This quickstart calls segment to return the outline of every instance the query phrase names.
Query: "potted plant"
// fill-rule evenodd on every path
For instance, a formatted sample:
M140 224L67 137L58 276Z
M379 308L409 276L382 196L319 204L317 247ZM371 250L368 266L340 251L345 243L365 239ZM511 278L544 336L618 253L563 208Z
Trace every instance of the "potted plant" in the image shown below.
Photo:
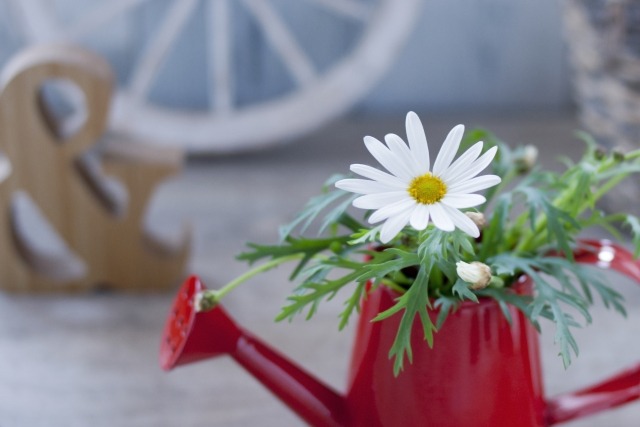
M239 258L260 265L218 290L208 290L193 276L182 287L167 322L160 360L165 369L215 355L229 353L312 425L545 426L640 398L640 365L591 388L547 401L543 393L536 331L542 318L555 322L558 351L566 367L579 350L571 329L592 320L588 310L596 298L624 314L623 300L589 264L616 269L640 281L640 265L624 247L607 241L579 240L579 234L587 227L601 227L620 238L616 226L628 226L632 233L636 257L640 252L640 220L630 214L604 214L595 206L598 200L628 176L640 172L640 149L627 154L603 152L587 135L581 135L587 147L579 162L564 161L567 169L559 174L536 167L536 149L528 146L513 150L486 131L473 131L463 138L464 126L453 127L433 162L422 125L416 113L406 115L407 143L395 134L385 136L386 145L373 137L365 137L366 148L385 170L355 163L350 170L359 177L332 177L321 195L313 198L293 222L281 230L281 241L275 245L252 244ZM222 298L246 279L285 262L296 263L291 278L300 281L276 319L291 319L300 313L311 319L321 301L332 298L341 290L348 293L340 320L340 329L360 311L347 394L343 397L315 379L233 322L219 304ZM320 237L302 237L313 222L319 222ZM362 211L362 219L350 210L351 204ZM478 175L490 166L492 174ZM456 159L461 146L465 151Z

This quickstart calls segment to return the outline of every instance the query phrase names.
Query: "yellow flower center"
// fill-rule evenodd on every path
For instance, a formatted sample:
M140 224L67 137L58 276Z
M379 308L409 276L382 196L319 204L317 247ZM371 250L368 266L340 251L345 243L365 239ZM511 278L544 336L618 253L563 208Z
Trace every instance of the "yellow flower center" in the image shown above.
M445 196L447 189L446 185L439 177L433 176L429 171L425 174L417 177L412 180L408 189L408 193L419 203L427 205L433 204L441 200Z

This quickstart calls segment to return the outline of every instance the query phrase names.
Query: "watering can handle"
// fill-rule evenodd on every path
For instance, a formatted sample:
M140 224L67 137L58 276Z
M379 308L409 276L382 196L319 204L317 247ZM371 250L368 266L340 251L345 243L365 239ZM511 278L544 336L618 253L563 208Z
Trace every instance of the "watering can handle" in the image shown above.
M640 362L633 366L595 385L576 391L560 395L550 399L547 406L547 421L550 425L582 417L627 403L640 398ZM586 248L578 250L574 254L577 262L596 265L603 268L612 269L624 274L640 283L640 261L634 260L633 256L629 251L622 247L605 240L582 240L580 244Z

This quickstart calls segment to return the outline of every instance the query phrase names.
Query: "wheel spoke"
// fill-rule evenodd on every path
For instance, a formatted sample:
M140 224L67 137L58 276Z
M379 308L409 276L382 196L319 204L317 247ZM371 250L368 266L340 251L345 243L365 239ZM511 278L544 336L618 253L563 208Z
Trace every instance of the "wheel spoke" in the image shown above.
M316 4L337 14L342 16L361 21L367 21L372 11L371 6L354 0L305 0L308 2Z
M299 85L303 86L316 78L316 73L311 62L284 23L267 0L243 0L244 5L253 16L261 27L267 40L280 57Z
M165 15L164 19L156 33L150 40L134 69L129 88L134 101L139 102L144 99L155 76L167 53L195 8L198 0L174 0L171 6Z
M209 74L209 105L221 114L227 113L232 109L233 99L233 83L231 69L231 46L230 7L229 0L212 0L208 1L207 20L208 42L207 63Z
M100 28L119 15L137 6L138 4L149 0L111 0L103 2L99 8L93 8L81 18L77 20L75 24L63 32L63 38L66 40L76 40L81 39L87 34Z
M12 0L10 5L15 11L17 16L22 16L24 20L23 31L29 42L33 43L37 43L45 41L50 41L57 38L59 28L53 24L54 20L55 12L52 7L52 2L40 0Z

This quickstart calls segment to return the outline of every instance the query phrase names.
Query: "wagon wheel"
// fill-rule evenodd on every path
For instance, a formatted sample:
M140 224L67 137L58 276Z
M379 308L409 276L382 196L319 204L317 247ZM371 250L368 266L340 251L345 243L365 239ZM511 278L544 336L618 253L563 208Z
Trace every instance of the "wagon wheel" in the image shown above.
M344 112L365 95L392 62L409 33L420 6L421 0L280 0L277 8L274 0L172 0L144 43L140 53L132 62L133 66L116 93L110 120L111 130L139 139L163 145L181 147L191 152L223 153L253 149L291 139L319 126ZM103 0L70 22L63 22L54 2L46 0L9 0L10 9L19 20L22 36L29 43L48 41L71 41L83 43L87 37L99 35L110 25L144 7L150 7L151 0ZM189 30L188 21L201 12L206 32L204 49L207 101L203 109L195 110L165 105L150 98L152 87L162 67L172 61L172 50L178 37ZM232 14L235 8L241 9L254 23L260 36L281 65L282 71L293 84L293 88L268 99L244 105L238 102L235 89L242 81L234 81L238 75L234 62L234 38ZM284 8L302 4L337 21L350 21L359 34L351 50L320 70L311 53L305 50L283 16ZM187 68L181 77L186 78Z

